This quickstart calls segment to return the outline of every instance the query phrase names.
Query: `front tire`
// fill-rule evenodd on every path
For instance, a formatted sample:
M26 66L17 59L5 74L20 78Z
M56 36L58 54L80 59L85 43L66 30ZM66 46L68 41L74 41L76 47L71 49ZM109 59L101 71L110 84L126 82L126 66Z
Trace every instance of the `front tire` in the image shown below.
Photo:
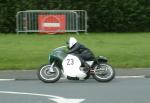
M112 68L113 67L105 63L101 63L103 64L96 65L94 68L94 72L95 71L93 75L92 75L95 80L99 82L108 82L112 80L113 78L114 80L115 74L115 70Z
M40 80L46 83L53 83L59 80L61 76L61 70L56 66L55 65L52 67L53 71L51 73L50 69L51 65L49 64L44 64L46 65L42 65L39 69L38 68L37 75L39 79Z

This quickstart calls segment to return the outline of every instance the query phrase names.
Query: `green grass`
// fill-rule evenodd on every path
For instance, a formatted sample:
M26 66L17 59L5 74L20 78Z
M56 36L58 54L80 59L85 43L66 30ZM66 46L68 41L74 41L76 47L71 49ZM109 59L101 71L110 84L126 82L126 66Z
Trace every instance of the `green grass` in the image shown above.
M109 62L113 67L118 68L118 67L127 68L143 67L145 68L150 67L150 33L90 33L87 35L82 34L80 35L73 34L49 35L27 35L19 34L21 35L16 35L8 34L10 35L0 34L0 69L35 69L39 68L42 64L48 63L48 55L52 49L53 49L59 46L65 45L66 40L71 36L77 37L78 41L82 43L88 47L94 52L96 56L101 55L106 56L109 60Z

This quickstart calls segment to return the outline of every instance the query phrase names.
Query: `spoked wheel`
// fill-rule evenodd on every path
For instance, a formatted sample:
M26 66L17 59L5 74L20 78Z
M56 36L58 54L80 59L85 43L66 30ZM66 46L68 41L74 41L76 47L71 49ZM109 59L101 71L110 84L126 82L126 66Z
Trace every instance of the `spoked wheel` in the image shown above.
M61 70L56 66L55 65L53 66L49 64L44 64L46 65L41 66L37 73L39 79L44 82L47 83L53 83L59 80L61 76Z
M100 65L96 65L94 68L94 72L96 73L93 74L93 78L98 81L101 82L108 82L112 80L115 76L115 71L110 65L106 64L98 64Z

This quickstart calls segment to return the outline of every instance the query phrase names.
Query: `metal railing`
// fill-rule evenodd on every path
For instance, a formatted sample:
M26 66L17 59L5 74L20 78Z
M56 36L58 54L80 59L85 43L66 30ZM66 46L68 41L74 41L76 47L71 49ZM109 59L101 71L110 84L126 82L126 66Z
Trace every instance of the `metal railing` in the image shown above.
M83 32L87 33L87 12L84 10L29 10L25 11L19 11L16 15L16 31L17 33L24 32L29 33L27 32L32 32L49 33L56 33L73 32L77 32L75 33Z

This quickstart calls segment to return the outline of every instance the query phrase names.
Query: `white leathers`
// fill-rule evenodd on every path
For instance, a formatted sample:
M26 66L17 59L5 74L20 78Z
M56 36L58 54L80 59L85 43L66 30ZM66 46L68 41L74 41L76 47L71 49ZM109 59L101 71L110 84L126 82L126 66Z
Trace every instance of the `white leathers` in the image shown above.
M83 72L85 71L80 70L81 63L78 57L71 54L66 55L68 56L63 60L62 66L63 64L64 75L67 76L73 77L77 77L81 80L83 80L83 77L84 79L87 75L87 74Z
M77 42L76 38L72 37L70 37L69 40L68 44L69 42L68 46L69 44L69 48L72 48Z

